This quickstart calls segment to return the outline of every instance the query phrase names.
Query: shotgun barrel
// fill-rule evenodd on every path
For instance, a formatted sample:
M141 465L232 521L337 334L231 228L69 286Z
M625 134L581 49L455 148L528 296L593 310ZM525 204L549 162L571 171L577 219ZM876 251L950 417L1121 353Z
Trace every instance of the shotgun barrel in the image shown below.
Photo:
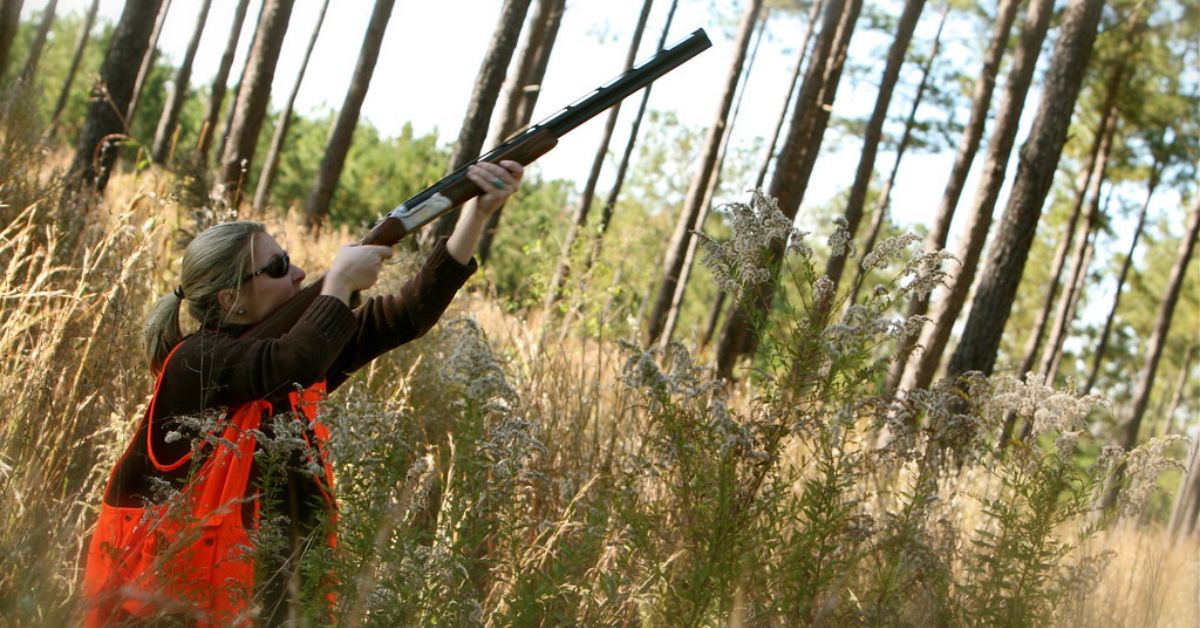
M688 36L534 125L528 127L486 154L454 171L436 183L403 202L377 222L363 240L363 244L392 246L408 235L478 195L484 192L466 177L468 166L479 161L494 162L511 159L526 166L553 148L562 136L709 48L711 42L703 29L698 29ZM243 333L242 337L260 338L277 337L287 332L320 293L322 280L318 279L304 289L266 318Z

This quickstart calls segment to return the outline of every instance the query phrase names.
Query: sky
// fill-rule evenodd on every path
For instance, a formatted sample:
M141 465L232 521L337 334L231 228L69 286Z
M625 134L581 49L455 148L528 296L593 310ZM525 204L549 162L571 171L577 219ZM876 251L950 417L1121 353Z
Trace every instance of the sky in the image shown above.
M395 135L408 122L418 134L436 130L444 143L452 142L463 120L470 93L499 12L500 0L443 0L435 1L397 1L362 114L385 135ZM569 0L533 120L542 119L620 73L642 0ZM712 124L733 51L732 37L739 11L723 0L681 0L667 40L674 43L699 27L707 30L715 46L655 83L650 107L675 112L682 123L701 129ZM299 114L313 114L340 108L373 4L370 0L336 0L328 13L295 104ZM782 109L797 46L803 35L804 17L775 16L758 54L732 138L732 146L751 146L755 137L768 138ZM580 187L590 167L606 116L602 115L563 138L559 146L536 164L544 177L575 179ZM291 89L320 6L319 0L297 0L275 77L272 94L278 103ZM892 204L905 222L926 220L914 202L928 203L930 172L944 177L950 156L909 155ZM214 1L194 64L193 83L211 82L232 23L234 0ZM819 161L808 196L810 203L824 203L852 180L858 150L851 145ZM201 4L200 0L173 0L159 45L169 62L179 62L191 36ZM845 81L834 112L866 115L873 101L873 87L854 88ZM640 61L654 54L670 1L656 0L637 57ZM618 154L624 146L640 94L626 100L609 151ZM100 18L115 22L124 4L122 0L100 0ZM60 0L59 13L84 12L88 0ZM917 36L917 46L931 38L936 17L931 11ZM859 35L854 43L862 48L887 46L884 38ZM45 7L45 0L26 0L23 10L24 19ZM240 68L251 36L244 32L233 72ZM615 169L615 155L602 173L600 189L606 189ZM250 29L261 0L251 0L246 29ZM884 153L878 161L878 169L890 168L892 158Z
M408 122L418 134L436 130L447 145L457 136L478 70L500 10L501 0L398 0L361 115L386 135L395 135ZM536 122L619 74L643 0L569 0L534 115ZM732 38L742 3L725 0L681 0L667 42L677 41L699 27L707 30L714 46L655 83L649 106L676 114L685 125L703 129L712 124L733 52ZM341 107L373 3L369 0L335 0L328 13L296 101L300 114L318 114ZM760 48L733 131L732 146L749 147L771 133L782 108L806 17L776 15ZM906 227L931 224L953 160L953 145L933 154L910 152L905 158L891 200L895 220ZM827 133L825 149L817 163L803 204L807 207L825 203L852 182L861 146L856 137L843 137L835 142ZM604 123L603 114L564 137L557 148L534 164L544 177L576 180L578 190L587 176ZM279 103L291 89L320 7L320 0L296 0L271 94ZM192 79L195 85L211 81L231 27L234 0L215 0L195 62ZM865 73L844 75L834 107L834 116L865 118L873 105L881 62ZM201 0L173 0L159 45L170 63L180 60L195 26ZM943 37L944 57L974 68L981 43L969 18L952 15ZM640 94L625 100L598 188L606 191L614 175L616 156L623 149ZM881 59L889 43L889 34L860 27L852 42L850 60ZM670 2L655 0L637 58L641 61L654 53ZM918 76L907 67L891 105L890 118L896 121L906 115ZM937 11L931 8L923 16L912 45L917 50L927 51L937 25ZM242 65L260 0L252 0L234 67L235 76ZM1018 143L1022 143L1040 98L1036 85L1028 97ZM124 0L100 0L101 19L116 22ZM828 234L829 224L815 224L802 207L797 222L802 229ZM84 12L89 0L60 0L59 13ZM982 156L978 156L959 208L969 205ZM890 172L895 154L881 150L876 162L877 172ZM22 16L26 19L45 6L45 0L25 0ZM957 117L959 124L966 122L969 96L962 97ZM924 105L919 116L945 118L947 114ZM964 219L962 209L951 231L951 248ZM900 3L887 0L882 7L896 13ZM1120 229L1113 250L1126 248ZM1138 200L1136 188L1116 194ZM1048 54L1043 54L1038 75L1044 72ZM1010 159L1009 184L1018 160ZM1002 211L1006 192L1002 195L996 211Z

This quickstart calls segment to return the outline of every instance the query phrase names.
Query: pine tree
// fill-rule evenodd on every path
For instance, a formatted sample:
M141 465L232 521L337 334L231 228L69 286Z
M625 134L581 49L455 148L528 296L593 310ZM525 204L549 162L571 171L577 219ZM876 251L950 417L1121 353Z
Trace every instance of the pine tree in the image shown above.
M265 0L256 29L256 36L249 54L246 68L237 97L237 107L233 115L229 133L221 159L216 191L232 208L239 205L244 178L253 160L259 134L268 107L271 85L295 0Z
M926 326L920 340L923 350L910 356L906 370L899 384L900 389L926 388L932 380L949 339L950 332L966 301L992 221L992 213L1002 187L1028 89L1032 81L1034 69L1048 28L1053 6L1052 0L1032 0L1009 72L1006 87L1002 96L985 160L984 168L956 256L961 264L951 282L948 293L940 301L933 325Z
M132 94L138 65L149 47L151 32L160 9L158 0L127 3L115 28L101 70L99 83L93 88L93 96L89 103L86 117L78 137L75 154L67 179L78 181L99 191L103 191L117 156L116 137L127 132L126 122L118 112L125 112Z
M447 173L453 172L477 158L481 153L493 110L518 40L531 0L504 0L491 41L482 61L458 137L450 158ZM457 209L446 214L422 234L428 244L438 237L447 236L453 231L459 213Z
M211 87L209 100L205 115L201 125L196 147L197 152L206 160L210 149L226 91L226 84L234 58L238 41L244 26L245 18L249 4L249 0L239 0L235 8L227 42Z
M982 272L974 301L959 342L948 364L948 375L954 377L969 371L992 372L1001 336L1010 311L1045 200L1053 179L1094 43L1104 0L1072 0L1066 10L1061 31L1044 85L1039 110L1021 151L1016 179L989 253L989 262Z
M372 14L366 29L350 85L328 140L320 167L317 172L305 206L305 220L310 229L317 229L328 214L329 205L341 174L350 147L361 110L362 103L366 96L394 5L394 0L376 0Z
M266 206L275 177L281 152L290 125L294 103L302 82L314 47L322 27L327 9L329 5L329 0L324 0L319 13L292 88L276 119L270 146L259 177L252 207L260 211Z
M196 19L196 24L187 48L174 77L174 88L162 110L151 151L152 160L160 164L166 163L169 152L172 148L172 139L181 109L186 98L193 62L206 25L212 0L204 0Z

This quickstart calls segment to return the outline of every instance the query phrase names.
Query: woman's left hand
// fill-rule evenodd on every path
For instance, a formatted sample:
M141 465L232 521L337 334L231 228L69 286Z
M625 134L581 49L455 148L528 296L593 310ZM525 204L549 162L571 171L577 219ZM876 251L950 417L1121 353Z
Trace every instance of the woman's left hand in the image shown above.
M517 189L523 176L524 169L522 165L516 161L504 160L497 164L486 162L481 162L468 166L467 177L485 192L477 198L477 210L485 216L489 216L500 208Z

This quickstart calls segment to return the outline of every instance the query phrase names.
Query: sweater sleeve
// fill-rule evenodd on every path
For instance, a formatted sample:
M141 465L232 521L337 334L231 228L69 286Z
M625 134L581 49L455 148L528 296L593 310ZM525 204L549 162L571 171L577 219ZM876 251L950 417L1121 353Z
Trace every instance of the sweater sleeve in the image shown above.
M330 391L343 383L349 375L384 353L424 335L437 323L457 292L478 268L474 257L466 264L461 264L450 255L446 248L447 238L439 239L429 257L418 273L404 284L396 294L371 297L355 311L356 326L351 337L327 373L327 386Z
M181 400L176 406L198 405L195 410L217 406L233 407L250 401L275 398L299 386L306 387L323 379L328 369L354 332L355 320L352 311L336 297L323 295L317 297L298 321L287 333L277 338L241 338L225 333L205 331L190 337L167 366L160 400ZM193 412L192 408L178 407L173 409Z

